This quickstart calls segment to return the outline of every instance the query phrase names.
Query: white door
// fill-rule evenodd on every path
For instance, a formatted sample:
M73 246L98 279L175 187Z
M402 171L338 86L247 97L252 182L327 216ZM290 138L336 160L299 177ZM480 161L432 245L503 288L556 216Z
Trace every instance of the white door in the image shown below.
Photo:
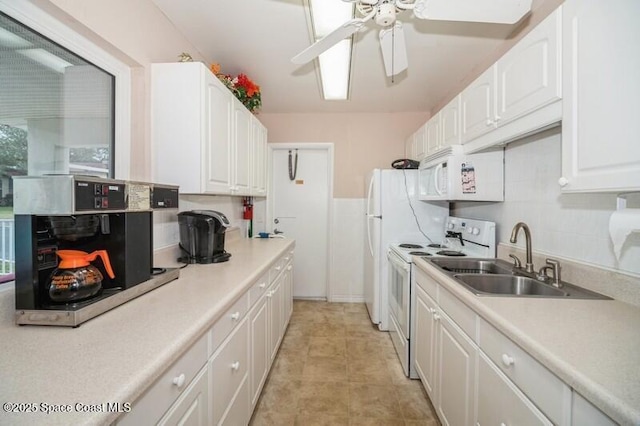
M282 145L282 149L276 144L271 144L272 153L271 160L271 176L272 184L270 192L270 222L267 226L268 232L283 232L285 236L296 239L296 253L294 259L294 279L293 298L327 299L328 282L329 207L331 178L330 144L317 144ZM295 178L291 181L289 171L289 151L291 151L291 168L295 170L295 159L296 147L298 156L297 167Z

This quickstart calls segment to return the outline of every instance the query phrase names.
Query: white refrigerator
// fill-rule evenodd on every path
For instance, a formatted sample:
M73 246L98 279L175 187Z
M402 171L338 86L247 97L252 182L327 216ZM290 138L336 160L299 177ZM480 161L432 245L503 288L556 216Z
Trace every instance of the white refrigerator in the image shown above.
M428 243L430 239L437 243L443 240L445 220L449 213L449 202L426 202L418 200L418 169L375 169L367 175L366 200L364 251L364 297L371 321L384 331L388 330L389 324L388 299L388 268L387 251L391 243Z

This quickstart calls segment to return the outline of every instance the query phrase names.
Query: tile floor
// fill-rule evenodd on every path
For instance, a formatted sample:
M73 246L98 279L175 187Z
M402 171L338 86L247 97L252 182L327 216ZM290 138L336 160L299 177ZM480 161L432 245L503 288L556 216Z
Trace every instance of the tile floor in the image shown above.
M251 420L252 426L271 425L283 426L290 425L373 425L386 426L417 425L434 426L440 425L420 381L407 379L403 374L388 333L378 331L371 323L364 304L314 302L310 301L294 301L294 311L280 349Z

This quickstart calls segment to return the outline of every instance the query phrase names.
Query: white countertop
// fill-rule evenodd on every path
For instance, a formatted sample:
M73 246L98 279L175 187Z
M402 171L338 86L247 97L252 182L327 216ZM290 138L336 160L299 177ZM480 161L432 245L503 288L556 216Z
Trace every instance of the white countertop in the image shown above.
M439 269L423 259L414 256L415 264L436 279L439 283L521 347L598 408L621 424L640 425L640 308L617 300L591 300L476 296Z
M35 326L15 326L14 321L14 292L12 288L0 292L0 403L53 404L90 404L134 402L158 377L210 328L215 321L263 274L268 271L270 264L289 249L295 242L289 239L239 239L228 242L226 249L233 255L228 262L209 265L190 265L180 271L180 278L135 299L83 324L78 328ZM23 424L109 424L117 417L118 413L96 413L46 414L40 412L19 414L7 413L0 407L0 424L18 425Z

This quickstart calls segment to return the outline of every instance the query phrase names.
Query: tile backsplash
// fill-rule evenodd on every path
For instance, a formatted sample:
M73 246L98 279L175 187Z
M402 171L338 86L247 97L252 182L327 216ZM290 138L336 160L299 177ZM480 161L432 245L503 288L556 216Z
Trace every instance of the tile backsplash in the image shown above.
M616 259L609 233L609 220L616 207L616 194L603 193L597 194L563 194L557 182L561 174L561 129L557 127L512 143L505 148L505 202L499 203L458 202L453 205L453 215L495 221L498 226L498 242L509 244L512 227L519 221L527 223L531 230L533 250L551 255L555 255L615 270L636 274L640 274L640 235L632 234L625 243L620 259ZM628 207L635 208L640 207L640 194L629 194ZM519 234L518 246L524 247L524 236Z

